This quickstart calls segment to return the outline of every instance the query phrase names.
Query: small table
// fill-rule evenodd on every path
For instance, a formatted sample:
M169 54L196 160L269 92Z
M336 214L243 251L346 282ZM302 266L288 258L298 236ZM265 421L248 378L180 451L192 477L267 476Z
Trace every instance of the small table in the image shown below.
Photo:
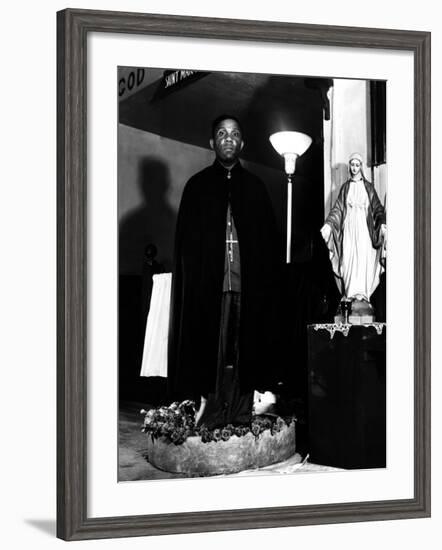
M308 423L310 460L314 463L349 469L376 468L386 467L386 323L371 323L366 325L308 324Z

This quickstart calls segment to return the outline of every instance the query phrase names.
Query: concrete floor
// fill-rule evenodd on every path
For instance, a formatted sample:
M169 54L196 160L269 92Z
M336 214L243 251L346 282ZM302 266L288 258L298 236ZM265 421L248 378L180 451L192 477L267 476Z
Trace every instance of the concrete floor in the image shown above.
M188 477L183 474L178 474L161 471L149 463L147 455L147 435L140 431L144 417L139 411L147 406L140 403L126 402L120 405L119 426L119 481L166 479ZM266 475L288 473L292 474L299 473L326 471L332 471L338 469L309 463L302 455L298 453L283 462L255 470L250 470L230 475L234 476L255 475Z

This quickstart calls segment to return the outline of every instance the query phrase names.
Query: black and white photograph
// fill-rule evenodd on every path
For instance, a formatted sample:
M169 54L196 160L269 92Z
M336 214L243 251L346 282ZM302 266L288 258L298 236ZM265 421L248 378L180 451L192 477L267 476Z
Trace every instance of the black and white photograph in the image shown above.
M220 550L329 550L439 550L442 537L442 350L442 248L441 183L442 109L442 21L437 1L429 0L399 6L379 0L361 6L352 1L272 2L150 0L36 3L26 0L2 5L2 254L1 284L2 342L2 546L8 550L59 550L65 542L89 549Z
M388 260L387 223L388 170L386 81L304 75L251 73L120 66L117 74L118 100L118 478L119 482L182 478L294 474L387 468L386 400L387 390L386 336L387 332L386 298Z

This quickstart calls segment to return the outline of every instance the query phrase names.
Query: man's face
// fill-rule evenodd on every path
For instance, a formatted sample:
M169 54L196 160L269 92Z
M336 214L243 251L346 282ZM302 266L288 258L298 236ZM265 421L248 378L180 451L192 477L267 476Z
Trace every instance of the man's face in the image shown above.
M238 123L234 120L227 118L220 122L215 129L214 135L210 142L210 147L214 150L219 161L225 164L232 164L236 162L242 149L244 144Z
M350 162L350 172L353 177L357 176L361 171L361 164L359 160L357 159L352 159Z

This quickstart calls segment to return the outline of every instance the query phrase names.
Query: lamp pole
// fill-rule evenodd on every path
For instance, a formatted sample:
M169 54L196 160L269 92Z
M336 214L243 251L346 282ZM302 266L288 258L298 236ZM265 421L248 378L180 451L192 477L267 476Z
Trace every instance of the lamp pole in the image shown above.
M291 248L292 226L292 174L287 175L288 180L287 197L287 228L286 251L286 262L288 265L291 261Z

